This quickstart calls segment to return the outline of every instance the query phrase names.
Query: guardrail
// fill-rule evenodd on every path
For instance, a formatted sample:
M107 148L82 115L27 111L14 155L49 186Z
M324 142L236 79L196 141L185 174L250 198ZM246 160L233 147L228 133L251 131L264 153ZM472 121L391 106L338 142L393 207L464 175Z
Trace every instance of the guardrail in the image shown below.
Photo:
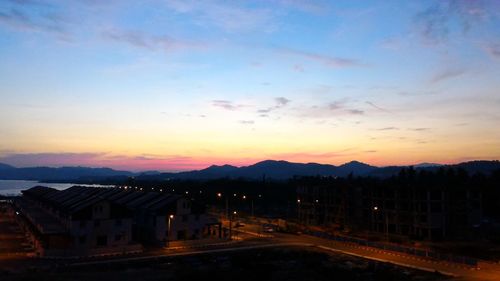
M404 246L387 244L385 243L374 242L363 239L345 236L341 236L332 234L326 232L306 230L302 233L318 237L341 242L345 242L357 244L361 246L364 246L386 250L416 256L435 259L438 260L448 262L463 264L474 267L477 267L478 263L478 260L473 258L463 256L459 256L450 254L446 254L428 250L420 249Z

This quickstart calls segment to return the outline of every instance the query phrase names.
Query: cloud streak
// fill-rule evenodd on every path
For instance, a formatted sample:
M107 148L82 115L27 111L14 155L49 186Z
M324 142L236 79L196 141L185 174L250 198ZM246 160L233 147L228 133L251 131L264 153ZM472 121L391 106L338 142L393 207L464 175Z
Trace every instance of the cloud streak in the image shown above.
M225 110L234 111L238 110L247 106L240 104L234 104L233 102L226 100L212 100L212 106L219 108L221 108Z
M204 26L208 25L213 26L228 32L242 32L255 30L261 28L274 28L272 19L276 16L271 9L258 7L250 5L241 5L235 1L223 2L225 1L204 1L182 0L171 0L164 2L167 8L179 14L188 15L193 18L200 26Z
M276 50L280 53L284 55L292 56L296 57L310 61L316 62L328 67L335 68L358 67L363 65L362 63L355 59L339 57L331 56L315 53L297 50L286 48L283 48ZM302 67L300 67L300 71L304 71Z
M146 49L154 51L158 50L169 51L183 49L198 49L205 48L207 44L176 39L170 37L165 35L159 36L151 35L145 32L139 31L128 31L113 29L102 32L102 36L106 39L117 42L127 44L134 47Z
M267 117L269 113L284 107L288 105L288 104L292 101L284 97L278 97L274 99L276 105L262 109L256 110L258 111L256 112L261 114L261 117Z
M33 15L16 8L11 8L10 10L4 11L0 11L0 23L15 29L26 32L39 32L51 34L62 40L67 41L71 37L65 26L67 22L63 17L54 11L46 12Z
M434 74L429 81L430 84L436 84L444 81L450 79L460 76L461 76L466 73L466 70L462 68L449 68L451 69L446 69L441 71Z
M378 106L372 102L368 101L366 102L365 103L378 110L381 111L389 113L390 113L392 112L388 110L379 106Z
M495 16L494 14L500 6L499 1L480 1L458 0L445 0L438 1L415 15L414 20L414 24L425 44L435 45L445 42L448 38L454 26L459 26L462 33L466 33L478 23L487 19Z

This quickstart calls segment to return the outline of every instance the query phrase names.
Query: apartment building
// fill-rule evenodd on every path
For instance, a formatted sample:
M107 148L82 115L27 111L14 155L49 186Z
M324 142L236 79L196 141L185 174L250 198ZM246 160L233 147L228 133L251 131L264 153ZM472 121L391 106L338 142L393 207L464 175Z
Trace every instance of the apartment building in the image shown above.
M477 188L461 186L448 186L402 185L382 183L372 184L355 184L332 180L317 181L299 186L297 190L298 197L297 202L298 218L301 223L307 225L318 225L330 228L346 230L368 231L391 237L395 236L429 240L456 239L465 239L478 233L482 218L481 191Z
M190 200L182 196L164 193L148 192L127 188L102 188L79 186L75 186L65 190L59 190L39 186L23 191L23 197L15 199L14 203L20 215L27 224L36 248L40 255L54 256L84 256L133 252L141 251L143 244L165 245L170 240L198 239L207 237L212 234L211 228L220 226L217 220L212 220L204 214L203 208L193 208Z

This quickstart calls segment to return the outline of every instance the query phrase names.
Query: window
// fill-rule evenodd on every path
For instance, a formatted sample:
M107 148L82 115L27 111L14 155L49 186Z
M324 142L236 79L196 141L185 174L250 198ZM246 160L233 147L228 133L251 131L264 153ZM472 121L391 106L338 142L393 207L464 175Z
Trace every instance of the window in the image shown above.
M200 215L198 214L195 215L195 220L198 221L199 221L200 217Z
M103 235L101 236L97 236L96 241L96 246L107 246L107 235Z
M83 235L79 237L79 243L81 244L85 244L86 242L86 235Z
M100 227L100 220L94 220L94 227Z
M113 240L118 241L122 240L122 235L115 235L115 239Z
M80 226L80 228L85 228L86 226L86 220L81 220L79 224Z
M121 219L117 219L116 221L115 219L115 226L122 226L122 220Z
M442 207L441 203L437 202L432 202L431 205L431 212L434 213L438 213L442 212Z
M188 220L188 215L183 215L182 217L182 221L185 222L189 221Z
M427 216L425 215L421 215L419 219L420 221L420 223L426 223L427 221Z

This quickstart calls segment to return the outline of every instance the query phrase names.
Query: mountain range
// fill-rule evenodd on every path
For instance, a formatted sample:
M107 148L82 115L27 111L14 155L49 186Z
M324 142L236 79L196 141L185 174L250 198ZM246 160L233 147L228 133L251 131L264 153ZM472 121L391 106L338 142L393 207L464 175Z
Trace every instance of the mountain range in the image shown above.
M223 178L243 178L257 180L263 179L284 180L297 176L331 176L344 177L350 174L358 176L389 177L397 173L403 168L409 166L399 166L379 167L373 166L357 161L353 161L337 166L327 164L309 163L296 163L284 161L266 160L251 165L239 167L228 165L217 166L213 165L206 169L174 173L164 173L152 171L138 173L115 170L109 168L65 167L56 168L48 167L38 167L18 168L5 164L0 163L0 179L9 180L30 180L63 182L78 181L96 181L108 179L123 179L134 177L140 180L147 180L151 181L175 179L196 180L205 180ZM473 161L450 165L444 165L429 163L424 163L412 166L417 170L422 169L432 171L442 167L462 168L471 174L480 172L486 174L496 170L500 170L500 161Z

